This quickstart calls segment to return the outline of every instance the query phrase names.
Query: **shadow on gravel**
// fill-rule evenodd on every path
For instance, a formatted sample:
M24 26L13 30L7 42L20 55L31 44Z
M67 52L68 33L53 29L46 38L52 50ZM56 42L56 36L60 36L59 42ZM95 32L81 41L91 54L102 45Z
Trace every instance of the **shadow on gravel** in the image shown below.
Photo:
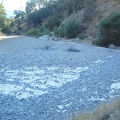
M80 52L80 50L76 49L71 47L71 48L68 49L67 52Z

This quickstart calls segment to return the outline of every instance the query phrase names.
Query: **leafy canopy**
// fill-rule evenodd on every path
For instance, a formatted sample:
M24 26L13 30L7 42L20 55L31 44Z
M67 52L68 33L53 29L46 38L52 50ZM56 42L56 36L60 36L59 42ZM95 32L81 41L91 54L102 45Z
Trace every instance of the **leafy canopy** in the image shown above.
M0 6L0 31L5 21L5 9L3 5L1 3Z

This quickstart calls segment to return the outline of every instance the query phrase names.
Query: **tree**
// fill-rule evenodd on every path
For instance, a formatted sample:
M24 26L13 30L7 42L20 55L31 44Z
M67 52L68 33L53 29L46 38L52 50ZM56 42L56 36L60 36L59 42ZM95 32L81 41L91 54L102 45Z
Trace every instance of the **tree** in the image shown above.
M27 15L31 13L32 11L33 13L33 9L34 11L36 4L34 3L36 2L31 0L27 2L26 5L26 10L25 8L26 12Z
M50 0L33 0L37 2L36 3L38 6L40 8L44 6L45 6L45 4Z
M14 12L15 16L15 20L16 19L24 18L25 12L24 12L20 10L15 10Z
M26 4L26 13L28 14L35 11L35 10L39 10L40 9L44 6L45 6L45 3L46 5L49 0L29 0Z
M63 14L64 19L65 18L72 13L76 13L79 9L80 10L84 0L29 0L26 4L27 21L27 23L33 25L37 26L39 23L39 26L42 22L43 21L49 17L52 16L52 17L57 14L59 13ZM52 21L49 23L53 23ZM59 20L56 21L59 22ZM58 26L58 23L57 24Z
M5 10L3 5L1 3L0 6L0 31L4 23L5 19Z

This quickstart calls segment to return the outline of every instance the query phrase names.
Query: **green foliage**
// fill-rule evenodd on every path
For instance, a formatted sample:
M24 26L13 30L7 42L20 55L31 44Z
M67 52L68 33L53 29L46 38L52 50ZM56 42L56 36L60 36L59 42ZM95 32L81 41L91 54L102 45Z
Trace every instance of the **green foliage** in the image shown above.
M6 19L2 28L2 32L8 34L9 34L11 33L11 29L10 31L11 23L14 21L11 19Z
M34 11L34 12L27 15L27 21L28 25L32 25L36 26L37 24L41 22L41 19L38 19L38 14L37 16L38 12L39 11Z
M100 31L99 40L97 41L97 45L101 46L108 47L109 44L113 44L117 46L120 46L120 13L114 12L112 13L105 18L100 22Z
M49 30L47 29L43 26L42 25L39 29L35 28L30 29L27 31L26 31L25 35L30 36L40 36L49 34Z
M28 23L29 24L33 24L35 26L41 23L45 18L49 17L52 13L51 8L49 7L44 7L39 10L36 10L33 12L27 15Z
M49 0L32 0L35 1L38 6L40 7L41 6L45 6Z
M61 37L65 37L65 30L63 26L63 28L61 27L58 29L59 33L60 38Z
M79 38L82 40L84 40L86 36L84 35L86 34L79 34Z
M58 27L61 21L61 16L56 14L61 13L62 13L63 17L65 14L66 18L69 14L74 13L83 8L83 0L55 0L57 1L53 0L29 0L26 4L26 10L28 23L29 25L33 24L33 26L35 26L41 23L50 16L52 16L49 20L47 24L47 29L48 27L51 31L56 26ZM40 6L43 5L43 7ZM54 21L55 23L52 22Z
M64 29L65 33L65 36L68 38L73 38L77 36L80 32L80 27L76 21L74 20L69 21L67 24L66 24Z
M61 14L55 14L55 15L50 17L45 26L47 27L45 28L47 28L51 31L55 30L54 29L54 27L59 27L61 22L63 21L63 15Z
M34 9L36 5L35 6L35 1L31 0L29 0L26 4L26 9L25 7L26 13L27 15L31 13Z
M68 0L68 3L67 3L69 7L69 9L68 7L69 13L76 13L77 11L82 9L83 7L83 0Z
M55 36L59 36L59 31L58 27L54 27L54 31L53 31Z
M65 36L63 37L71 38L75 38L77 35L78 37L78 35L82 30L82 26L79 25L77 21L73 20L71 20L67 22L63 27L59 28L59 34L61 37Z
M30 29L24 33L26 34L24 35L31 36L38 36L38 30L34 28Z
M0 6L0 31L3 26L5 21L6 16L5 18L5 10L3 5L1 3Z
M49 34L49 30L47 29L43 26L42 25L39 29L39 34L38 32L39 36L40 36Z
M26 6L26 10L25 8L27 15L33 12L39 8L40 9L43 5L44 7L46 3L47 5L48 0L29 0L28 2L27 0Z
M26 14L22 11L20 10L16 10L14 11L15 19L23 18L21 19L23 19L25 15Z
M5 9L3 5L4 4L0 4L0 15L5 15Z

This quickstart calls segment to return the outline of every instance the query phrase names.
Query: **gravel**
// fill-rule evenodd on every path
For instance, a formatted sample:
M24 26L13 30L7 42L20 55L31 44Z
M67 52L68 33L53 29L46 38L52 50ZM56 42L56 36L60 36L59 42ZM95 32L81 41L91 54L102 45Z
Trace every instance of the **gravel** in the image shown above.
M108 49L94 46L82 43L76 43L65 41L53 41L46 37L34 38L22 36L11 36L0 40L0 120L65 120L69 118L73 113L77 113L86 110L91 110L105 101L110 101L114 98L120 96L120 50Z

